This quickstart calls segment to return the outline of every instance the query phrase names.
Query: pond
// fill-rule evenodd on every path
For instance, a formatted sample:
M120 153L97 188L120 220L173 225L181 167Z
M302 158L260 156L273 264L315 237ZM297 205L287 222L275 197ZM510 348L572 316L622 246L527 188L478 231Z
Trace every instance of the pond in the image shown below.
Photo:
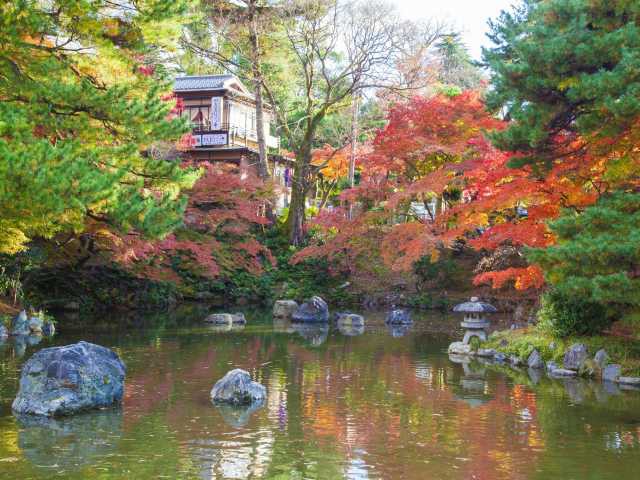
M573 380L557 381L520 371L452 362L445 352L458 319L427 315L418 318L410 329L388 330L381 314L368 314L365 332L297 326L271 320L268 315L247 311L249 324L243 329L226 330L197 324L202 314L194 311L191 324L185 327L185 318L169 315L118 323L106 321L90 329L67 329L52 341L44 340L36 345L7 342L0 346L0 479L170 478L373 479L610 479L637 478L640 461L640 393L602 387L601 383ZM40 347L76 342L80 338L114 348L129 367L123 407L59 419L15 418L10 411L22 362ZM268 401L256 411L218 408L210 404L209 393L215 381L233 367L244 368L268 388Z

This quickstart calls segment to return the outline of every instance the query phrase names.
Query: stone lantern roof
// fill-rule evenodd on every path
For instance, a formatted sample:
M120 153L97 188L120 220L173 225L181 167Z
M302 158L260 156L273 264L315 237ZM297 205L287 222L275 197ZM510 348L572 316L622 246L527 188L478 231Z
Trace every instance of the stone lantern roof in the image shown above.
M454 312L467 313L494 313L497 311L495 307L490 304L483 302L479 301L479 298L474 296L470 298L470 301L466 302L456 305L453 309Z

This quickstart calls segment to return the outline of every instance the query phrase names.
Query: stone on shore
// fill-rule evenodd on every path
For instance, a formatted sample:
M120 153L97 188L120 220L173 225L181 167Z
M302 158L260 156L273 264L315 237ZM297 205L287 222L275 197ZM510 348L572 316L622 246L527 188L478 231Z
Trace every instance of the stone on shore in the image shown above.
M19 335L30 335L31 331L29 324L29 319L25 310L22 310L11 322L10 334L14 336Z
M277 318L286 319L291 319L293 315L299 307L298 303L293 300L278 300L274 303L273 310L273 317Z
M43 324L42 329L42 334L45 336L49 337L54 336L55 332L55 324L51 321L47 321Z
M532 369L544 369L545 365L544 361L541 356L537 349L534 349L529 356L527 362L528 367Z
M385 320L385 323L390 324L408 324L412 323L410 312L404 309L394 309L389 312Z
M603 370L608 363L609 361L609 357L607 353L604 349L599 349L596 353L594 357L594 360L596 364L600 370Z
M571 346L565 353L563 361L563 365L565 369L579 371L585 361L588 357L587 347L583 344L578 343Z
M221 379L215 384L210 393L213 403L222 403L234 405L250 405L257 402L262 402L266 397L266 390L264 386L257 382L251 380L250 374L242 369L235 369L230 371Z
M503 363L507 361L507 357L504 353L500 352L497 352L494 357L494 360L499 363Z
M480 348L475 352L475 356L486 358L494 358L497 353L498 352L494 349L490 349Z
M515 355L511 355L509 358L509 363L510 361L511 365L515 367L523 366L527 363L524 360Z
M84 410L105 407L118 403L122 400L126 368L115 352L105 347L82 341L73 345L43 349L33 355L23 366L18 394L11 407L15 413L51 416L68 415Z
M246 324L246 320L243 313L237 313L233 314L227 313L215 313L217 314L212 314L206 317L204 321L207 323L211 323L217 325L225 325L242 324Z
M610 364L605 366L602 372L602 377L603 381L608 382L617 382L621 374L621 366L617 364Z
M300 322L328 322L329 318L329 312L327 303L319 296L314 296L298 307L292 316L292 320Z
M29 319L29 323L30 333L38 335L43 333L43 320L37 317L32 317Z

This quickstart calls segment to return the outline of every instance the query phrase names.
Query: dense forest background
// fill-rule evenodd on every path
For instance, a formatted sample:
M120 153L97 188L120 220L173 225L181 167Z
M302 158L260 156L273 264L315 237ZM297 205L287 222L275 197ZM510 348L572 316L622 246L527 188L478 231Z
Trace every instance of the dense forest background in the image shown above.
M640 5L633 1L525 0L490 23L493 47L484 50L482 64L472 62L456 28L438 19L403 21L392 6L381 1L293 0L160 0L116 1L18 0L0 5L0 296L7 311L21 304L50 309L165 308L185 299L213 304L268 303L277 298L301 299L318 292L335 303L372 304L389 303L444 309L473 290L494 298L506 307L526 300L541 307L538 319L559 335L600 332L618 320L633 324L640 301L640 217L638 129L640 104ZM261 144L257 174L243 177L207 162L188 162L189 126L180 117L181 105L172 94L172 81L178 74L233 73L255 94L258 108L273 108L285 154L294 160L291 205L279 216L273 208L274 191L266 147Z

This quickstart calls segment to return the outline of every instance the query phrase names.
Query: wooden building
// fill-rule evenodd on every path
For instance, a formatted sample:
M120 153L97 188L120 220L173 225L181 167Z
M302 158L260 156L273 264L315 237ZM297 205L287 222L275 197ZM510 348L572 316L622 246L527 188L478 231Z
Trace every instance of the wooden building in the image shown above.
M255 98L236 76L230 75L177 76L174 85L174 92L182 101L184 107L181 114L191 122L195 144L188 149L187 155L194 160L232 163L238 165L242 171L247 168L257 169L258 153ZM292 168L292 160L280 155L280 142L274 131L274 115L269 106L265 104L264 115L264 128L270 168L279 191L277 209L288 206Z

